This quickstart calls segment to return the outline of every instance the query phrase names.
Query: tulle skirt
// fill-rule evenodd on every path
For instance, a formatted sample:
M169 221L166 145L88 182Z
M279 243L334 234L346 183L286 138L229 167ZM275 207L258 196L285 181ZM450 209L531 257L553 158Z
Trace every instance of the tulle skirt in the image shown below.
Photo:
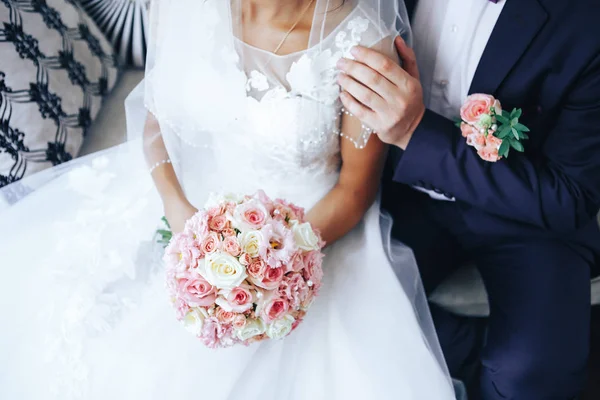
M160 247L153 238L163 210L138 150L140 143L133 142L46 172L2 192L8 203L20 199L0 212L0 228L4 235L0 245L0 399L166 400L195 398L210 399L299 399L416 399L439 400L455 398L434 331L411 250L390 240L390 219L380 214L378 204L374 204L357 227L326 250L323 286L302 324L286 339L211 351L180 326L166 296ZM314 188L305 187L288 200L308 206L315 201L300 193L314 193ZM208 195L208 188L196 190L195 199Z

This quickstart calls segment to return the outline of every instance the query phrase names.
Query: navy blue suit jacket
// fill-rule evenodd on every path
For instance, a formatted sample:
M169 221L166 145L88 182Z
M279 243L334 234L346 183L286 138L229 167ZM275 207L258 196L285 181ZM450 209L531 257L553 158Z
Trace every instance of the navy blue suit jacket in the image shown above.
M600 256L600 232L595 221L600 204L600 3L594 0L508 0L498 20L482 57L470 88L470 93L490 93L501 101L504 109L523 108L522 122L531 128L530 140L525 141L525 154L511 152L508 159L493 163L482 161L472 147L468 147L453 122L428 110L405 151L393 149L388 174L396 183L421 186L455 197L466 222L477 234L508 235L548 235L582 244ZM416 206L406 204L400 198L387 202L399 207ZM409 13L414 12L416 0L406 0Z

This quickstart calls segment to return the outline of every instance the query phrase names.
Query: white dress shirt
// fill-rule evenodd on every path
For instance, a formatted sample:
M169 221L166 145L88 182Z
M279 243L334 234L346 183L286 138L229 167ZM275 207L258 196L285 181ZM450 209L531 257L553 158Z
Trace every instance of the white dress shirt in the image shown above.
M419 0L413 20L414 46L424 93L424 100L427 108L453 121L459 115L459 111L468 94L478 64L506 0L500 0L497 4L487 0ZM454 200L432 191L417 187L416 189L426 192L434 199L445 200Z

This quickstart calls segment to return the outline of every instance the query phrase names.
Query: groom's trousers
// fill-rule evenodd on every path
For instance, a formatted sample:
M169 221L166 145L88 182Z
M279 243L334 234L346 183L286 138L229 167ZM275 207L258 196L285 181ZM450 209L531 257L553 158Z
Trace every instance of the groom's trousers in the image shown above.
M513 399L534 400L575 398L584 386L589 348L590 310L590 278L595 266L594 255L591 250L549 237L525 235L508 237L499 235L481 234L475 226L467 226L461 215L461 204L435 200L404 185L393 184L385 188L383 205L394 217L393 236L412 248L419 266L426 291L430 292L456 269L467 262L474 262L480 271L488 293L491 315L486 319L460 317L433 305L432 313L442 348L451 373L454 377L467 380L471 374L470 399Z

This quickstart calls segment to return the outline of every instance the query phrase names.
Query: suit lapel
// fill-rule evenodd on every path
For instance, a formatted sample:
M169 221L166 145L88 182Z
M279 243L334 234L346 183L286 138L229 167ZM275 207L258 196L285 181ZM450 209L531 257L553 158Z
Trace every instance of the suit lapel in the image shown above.
M547 13L537 0L503 0L507 1L496 24L477 68L470 88L469 93L482 93L495 94L502 82L525 52L547 19Z

